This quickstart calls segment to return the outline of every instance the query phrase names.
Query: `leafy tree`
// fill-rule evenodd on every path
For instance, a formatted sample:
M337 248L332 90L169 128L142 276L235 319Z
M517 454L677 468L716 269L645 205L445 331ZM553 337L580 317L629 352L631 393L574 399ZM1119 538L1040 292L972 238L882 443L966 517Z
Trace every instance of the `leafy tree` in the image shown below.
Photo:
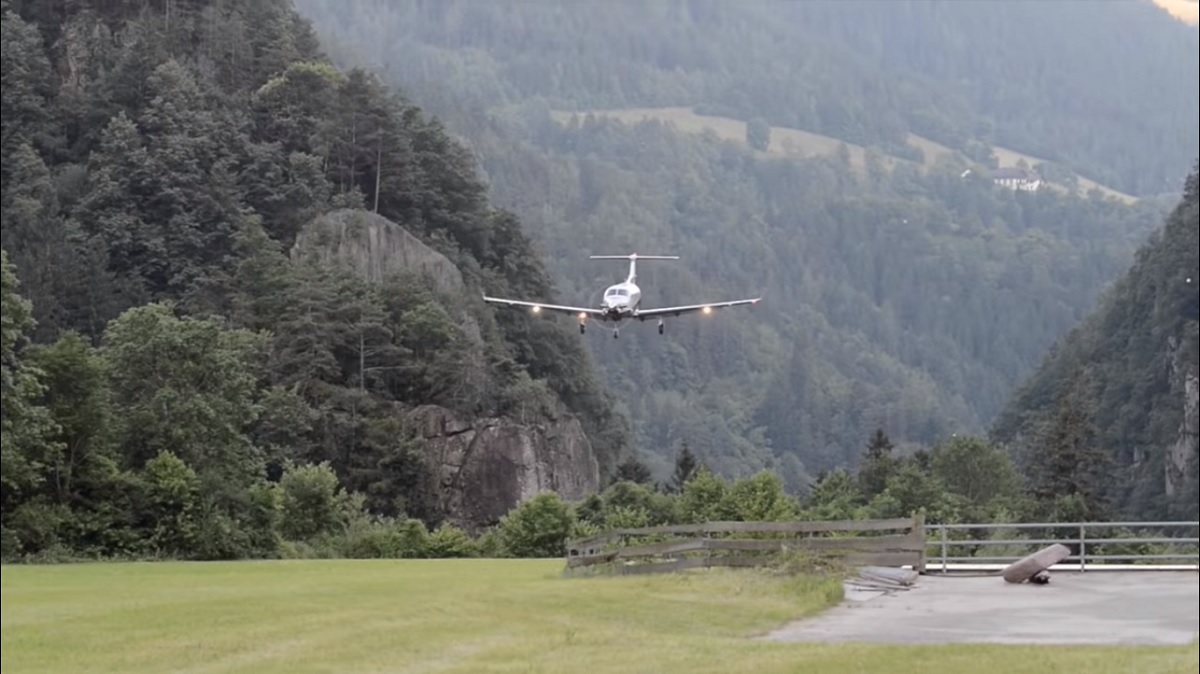
M930 450L930 473L953 495L964 500L963 517L971 521L990 521L1001 508L1020 508L1021 478L1011 458L1004 450L980 437L966 436L956 436Z
M725 519L727 499L729 487L725 481L703 466L691 480L684 485L679 504L680 518L684 523L701 523L709 521L720 521Z
M804 505L803 517L807 520L841 520L854 519L858 510L862 505L862 496L854 477L842 468L820 477Z
M924 471L914 462L904 462L889 479L885 490L867 505L873 516L885 518L898 517L908 517L918 512L923 512L928 522L953 523L960 521L964 499L950 491L939 478Z
M186 463L200 467L200 472L239 482L258 471L260 457L245 433L258 414L257 396L266 343L264 335L242 330L225 330L215 319L177 318L170 304L160 303L128 310L108 327L102 349L111 366L111 382L121 421L119 433L128 459L136 464L157 454L156 448L169 447Z
M316 465L309 464L293 467L285 471L279 483L282 497L281 503L282 507L280 533L289 539L297 541L311 539L317 536L336 533L339 525L344 526L347 522L347 516L353 513L353 503L339 485L338 478L326 461Z
M723 509L733 519L740 521L784 521L794 519L798 514L798 507L796 501L784 493L782 482L775 473L764 471L754 475L736 480L729 488L725 495L726 503Z
M163 451L146 463L142 475L145 503L138 510L144 526L149 529L146 545L156 555L172 557L191 557L199 547L201 482L196 473L192 468L169 451Z
M499 535L505 551L512 556L522 558L544 558L561 557L565 552L566 541L573 529L575 518L571 507L553 492L542 492L513 509L500 520Z
M14 523L14 516L23 503L34 495L47 478L47 474L58 461L63 448L53 437L59 431L49 410L38 402L44 391L40 372L23 362L22 353L27 341L27 335L34 325L30 303L18 294L18 280L8 260L7 251L0 250L0 371L0 472L0 513L4 513L3 551L6 558L16 554L32 534L28 531L22 533L16 530L21 524ZM34 524L29 520L25 528Z

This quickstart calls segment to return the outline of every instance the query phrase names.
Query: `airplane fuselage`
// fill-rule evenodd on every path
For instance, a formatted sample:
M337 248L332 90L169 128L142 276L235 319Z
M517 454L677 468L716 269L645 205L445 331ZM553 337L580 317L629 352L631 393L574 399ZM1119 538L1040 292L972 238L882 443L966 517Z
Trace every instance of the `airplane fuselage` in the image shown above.
M605 319L618 322L625 318L631 318L636 314L641 300L641 290L633 281L626 281L608 287L605 291L600 309L605 312Z

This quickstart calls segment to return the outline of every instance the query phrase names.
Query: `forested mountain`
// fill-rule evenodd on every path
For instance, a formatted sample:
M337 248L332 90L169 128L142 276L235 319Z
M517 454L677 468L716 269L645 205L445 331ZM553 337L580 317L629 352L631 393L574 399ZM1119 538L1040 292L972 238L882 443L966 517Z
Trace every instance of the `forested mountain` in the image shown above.
M586 255L630 252L680 254L683 260L640 266L647 305L764 295L759 306L669 322L665 336L630 328L617 340L590 331L584 338L609 387L634 419L636 444L662 477L684 441L709 465L729 475L773 467L796 489L818 473L857 461L866 438L880 426L904 449L987 427L1016 384L1042 359L1047 348L1090 310L1100 290L1132 262L1132 253L1170 207L1149 198L1133 205L1060 191L1015 192L998 187L971 161L953 157L886 170L882 151L907 152L887 143L915 129L980 155L989 117L965 94L938 78L897 74L798 19L831 21L840 9L821 3L518 3L504 9L477 3L340 3L300 0L326 45L348 63L368 63L448 121L481 158L494 200L518 212L547 255L563 301L594 303L596 291L625 271ZM678 105L738 116L744 113L872 145L859 163L844 150L825 157L771 158L742 143L678 134L660 120L626 125L598 114L565 118L556 110ZM1194 119L1144 155L1141 140L1131 139L1111 158L1167 176L1181 163L1170 185L1144 191L1174 191L1194 152L1176 138L1196 137ZM1078 59L1063 57L1059 68L1089 81L1106 106L1126 106L1116 117L1136 114L1136 106L1164 107L1192 81L1181 75L1167 94L1129 102L1155 73L1122 90L1103 84ZM1013 133L1030 126L1045 137L1039 155L1064 156L1049 145L1059 134L1044 121L1074 108L1048 100L1013 117ZM966 20L941 15L943 42L971 42L979 27L951 28ZM1075 110L1074 123L1110 138L1119 133L1105 119ZM932 39L922 48L951 62L959 52ZM1155 64L1155 71L1190 68L1184 58ZM1043 38L1035 44L1018 41L1012 49L1053 51ZM1052 83L1012 77L1038 92ZM1168 115L1197 105L1182 99ZM1168 43L1178 27L1164 22Z
M1200 142L1200 35L1146 0L940 2L936 0L773 0L733 3L720 0L663 0L655 2L551 3L421 2L417 0L298 0L298 7L316 19L335 51L356 51L371 66L386 67L414 87L446 88L492 105L519 104L533 99L554 108L582 111L599 108L698 106L699 111L805 130L912 158L906 135L911 132L984 159L990 143L1051 160L1121 191L1141 196L1175 191Z
M1200 428L1200 372L1200 204L1195 167L1186 182L1185 196L1159 231L1138 251L1136 263L1105 295L1095 311L1059 343L1033 375L1018 390L992 430L996 439L1019 446L1031 473L1061 460L1062 455L1089 449L1081 464L1108 461L1120 479L1082 475L1078 482L1108 504L1116 516L1195 520L1200 516L1197 445ZM1072 421L1065 429L1057 422L1065 416Z
M222 557L275 554L279 535L296 542L329 523L303 521L321 501L394 538L411 517L431 527L458 514L442 508L450 468L465 470L490 452L486 438L471 444L472 455L430 466L437 444L496 428L517 439L521 453L539 452L540 429L563 430L576 415L587 433L556 439L610 475L628 444L624 426L592 379L587 355L567 329L508 313L497 317L478 300L481 293L547 296L554 291L547 272L516 217L490 205L472 159L436 122L365 71L340 72L324 59L313 32L286 0L4 2L2 67L3 379L3 557L51 552ZM515 484L520 465L503 455L504 475L488 475L489 494L543 487ZM356 245L366 256L359 268L330 261L334 253ZM424 261L378 279L362 272ZM430 429L430 418L453 427ZM389 246L390 259L370 247Z

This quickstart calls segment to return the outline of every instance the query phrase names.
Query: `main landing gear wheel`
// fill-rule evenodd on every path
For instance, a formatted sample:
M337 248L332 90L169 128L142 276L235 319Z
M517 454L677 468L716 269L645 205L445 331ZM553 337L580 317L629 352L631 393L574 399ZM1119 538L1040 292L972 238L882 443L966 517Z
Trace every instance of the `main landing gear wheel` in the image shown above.
M663 333L664 335L665 326L664 324L661 320L658 324L658 334L662 335Z
M613 331L613 335L614 339L619 338L619 328L614 328Z
M586 330L586 326L584 323L580 323L579 326L579 330L581 334L585 334Z

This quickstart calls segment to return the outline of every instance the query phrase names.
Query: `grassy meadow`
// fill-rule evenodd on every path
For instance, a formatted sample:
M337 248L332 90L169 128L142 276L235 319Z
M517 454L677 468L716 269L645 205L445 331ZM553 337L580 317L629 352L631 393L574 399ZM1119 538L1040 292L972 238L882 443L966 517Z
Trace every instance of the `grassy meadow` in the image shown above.
M709 130L722 140L745 143L746 125L745 121L724 117L698 114L688 107L665 107L592 110L588 112L598 117L607 117L631 124L647 119L652 119L671 124L680 132L700 134ZM835 154L842 141L827 136L791 128L772 126L769 144L765 152L755 152L762 157L805 157ZM952 149L929 139L910 133L906 142L923 151L925 158L923 167L932 166L942 154L956 154ZM994 153L1001 166L1015 166L1020 159L1032 167L1044 159L1001 147L993 147ZM1137 198L1082 177L1078 177L1081 191L1098 189L1107 196L1129 203L1137 202ZM851 164L860 169L865 165L866 150L858 145L847 143ZM586 112L553 111L555 121L565 123L574 115L585 116ZM900 164L913 164L907 160L884 155L881 162L890 170ZM1065 189L1054 184L1055 189Z
M18 672L263 672L623 672L759 672L882 672L924 674L933 671L970 671L974 674L1076 672L1093 674L1196 672L1198 648L925 647L767 643L752 637L838 601L839 581L771 576L759 572L722 570L666 576L561 578L561 560L404 560L400 561L286 561L218 563L128 563L4 567L2 574L2 655L7 674Z

